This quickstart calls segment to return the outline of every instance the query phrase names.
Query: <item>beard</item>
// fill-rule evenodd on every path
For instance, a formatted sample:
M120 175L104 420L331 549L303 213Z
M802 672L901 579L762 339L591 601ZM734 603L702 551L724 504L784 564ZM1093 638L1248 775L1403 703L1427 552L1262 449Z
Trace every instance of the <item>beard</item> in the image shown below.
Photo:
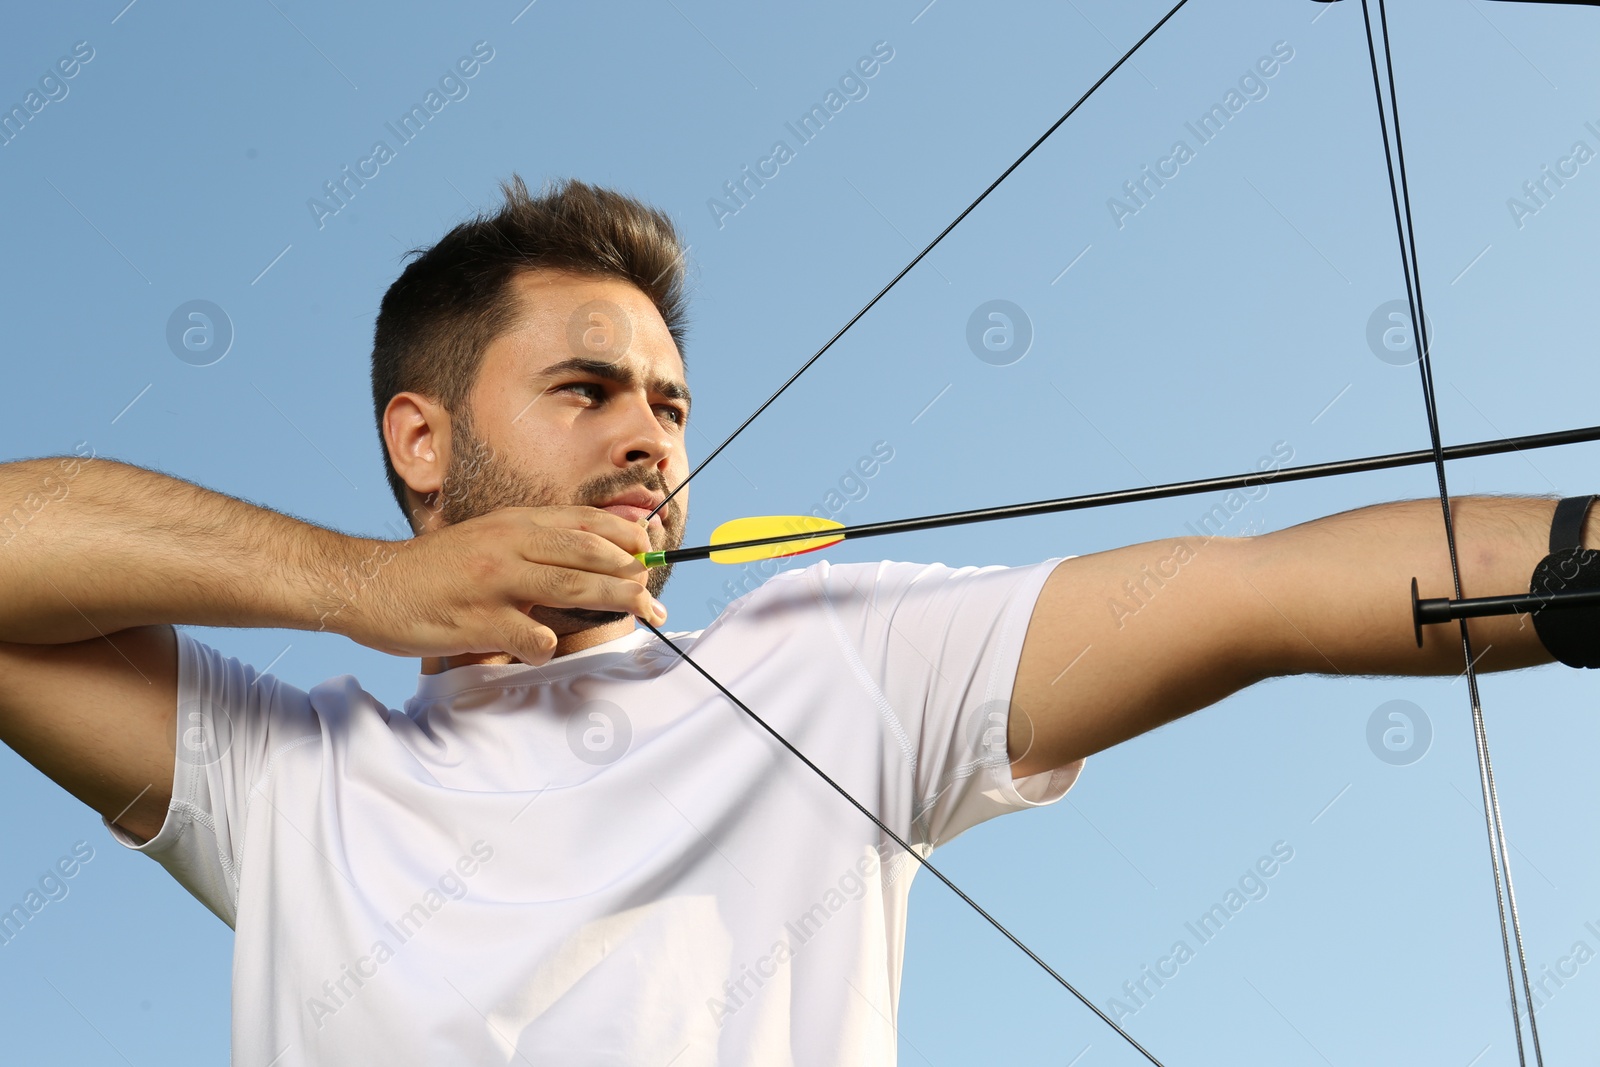
M568 499L548 480L529 475L501 459L488 444L477 436L469 414L453 420L450 461L434 506L445 525L452 525L506 507L528 507L576 505L593 506L638 485L665 495L671 490L661 472L641 468L622 471L581 484ZM529 615L560 633L614 623L630 617L629 613L599 610L534 607ZM660 513L663 528L647 530L654 550L670 550L681 546L685 525L684 504L675 497ZM658 600L673 570L670 564L648 570L646 588Z

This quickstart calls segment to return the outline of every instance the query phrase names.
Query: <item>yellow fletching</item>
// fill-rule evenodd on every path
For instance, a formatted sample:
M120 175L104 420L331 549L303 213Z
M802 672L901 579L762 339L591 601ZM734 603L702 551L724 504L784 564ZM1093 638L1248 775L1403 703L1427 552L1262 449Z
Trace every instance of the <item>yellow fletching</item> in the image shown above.
M827 532L843 529L843 524L832 520L806 515L746 517L725 522L713 531L710 542L712 546L817 532L823 536L801 538L791 541L713 552L710 557L712 561L725 564L743 563L795 555L824 548L843 541L846 535Z

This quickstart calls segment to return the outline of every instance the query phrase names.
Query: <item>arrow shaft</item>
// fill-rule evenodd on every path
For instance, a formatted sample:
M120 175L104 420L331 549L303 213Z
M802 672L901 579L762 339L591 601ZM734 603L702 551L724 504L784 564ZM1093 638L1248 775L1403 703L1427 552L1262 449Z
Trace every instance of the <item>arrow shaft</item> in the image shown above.
M850 539L916 531L1009 518L1018 518L1141 501L1432 463L1435 458L1432 448L1233 475L1026 503L858 525L830 532ZM1444 459L1462 459L1600 440L1600 425L1582 428L1478 442L1442 448ZM674 550L664 553L664 564L703 559L715 552L815 539L817 532L780 535L720 545Z

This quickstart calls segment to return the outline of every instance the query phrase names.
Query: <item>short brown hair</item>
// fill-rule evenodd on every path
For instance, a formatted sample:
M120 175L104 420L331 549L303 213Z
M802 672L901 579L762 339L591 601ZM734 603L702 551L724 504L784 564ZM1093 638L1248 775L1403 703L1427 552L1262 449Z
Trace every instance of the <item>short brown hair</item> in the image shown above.
M384 295L376 322L371 371L373 403L387 479L396 501L414 530L419 528L406 499L407 487L390 461L381 423L388 403L399 392L414 391L437 401L455 420L469 416L468 400L488 344L518 321L524 310L510 283L518 270L553 268L617 277L632 283L650 298L682 354L687 330L683 250L676 230L667 215L625 194L572 179L549 183L536 198L530 195L522 178L515 174L499 184L506 202L495 215L481 214L452 228L434 247L408 250L406 256L416 255Z

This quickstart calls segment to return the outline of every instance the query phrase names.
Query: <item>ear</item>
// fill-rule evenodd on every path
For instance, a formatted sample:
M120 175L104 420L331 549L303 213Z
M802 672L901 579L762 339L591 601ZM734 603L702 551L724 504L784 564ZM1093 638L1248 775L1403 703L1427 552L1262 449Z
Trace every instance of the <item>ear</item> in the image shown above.
M426 507L435 495L441 490L450 459L451 424L449 415L441 405L419 393L402 392L391 398L385 409L382 424L385 443L390 461L400 477Z

